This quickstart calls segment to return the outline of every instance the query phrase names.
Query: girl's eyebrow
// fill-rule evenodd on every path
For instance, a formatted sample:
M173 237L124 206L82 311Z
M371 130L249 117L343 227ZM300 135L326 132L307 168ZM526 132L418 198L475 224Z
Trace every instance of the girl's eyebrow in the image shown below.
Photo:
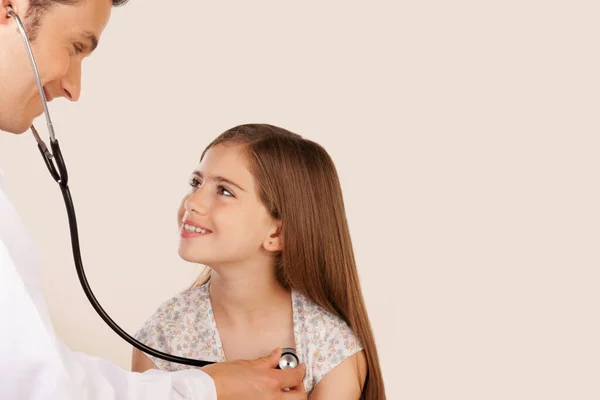
M239 189L245 192L247 191L239 185L232 181L228 179L221 176L209 176L205 178L209 180L214 180L214 181L227 183L238 188ZM205 179L204 175L199 171L194 171L194 174L203 179Z

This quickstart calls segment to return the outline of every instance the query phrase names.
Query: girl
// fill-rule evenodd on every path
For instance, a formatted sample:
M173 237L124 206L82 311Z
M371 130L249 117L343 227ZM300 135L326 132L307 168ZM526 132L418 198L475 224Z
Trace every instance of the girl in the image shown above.
M272 125L252 124L234 127L217 137L205 150L190 180L191 190L183 199L178 215L180 234L179 254L184 260L208 266L202 276L188 289L162 304L136 335L137 339L153 348L180 356L216 361L258 358L270 353L276 347L294 347L301 363L306 364L305 389L310 399L352 399L385 400L384 386L373 335L361 292L338 176L331 158L321 146L298 135ZM155 358L133 349L132 370L140 372L153 368L175 370L189 367Z

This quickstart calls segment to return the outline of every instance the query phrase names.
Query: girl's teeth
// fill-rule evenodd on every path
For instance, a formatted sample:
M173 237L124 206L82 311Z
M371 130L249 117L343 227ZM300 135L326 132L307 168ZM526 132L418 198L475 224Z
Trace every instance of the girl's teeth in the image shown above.
M202 233L206 233L206 231L201 228L192 226L187 224L184 224L184 228L188 231L191 232Z

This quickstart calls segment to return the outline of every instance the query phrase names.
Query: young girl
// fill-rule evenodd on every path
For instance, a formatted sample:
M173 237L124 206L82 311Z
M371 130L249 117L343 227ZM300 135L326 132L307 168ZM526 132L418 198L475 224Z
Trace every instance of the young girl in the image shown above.
M252 124L234 127L217 137L202 154L199 166L190 179L191 190L183 199L178 215L180 234L179 255L185 260L198 263L209 267L193 286L162 304L136 335L138 340L158 350L185 357L216 361L258 358L270 353L275 347L295 349L301 363L306 364L305 389L310 399L386 399L376 346L361 292L338 176L331 158L321 146L298 135L271 125ZM140 372L153 368L176 370L190 367L160 360L134 349L131 369Z

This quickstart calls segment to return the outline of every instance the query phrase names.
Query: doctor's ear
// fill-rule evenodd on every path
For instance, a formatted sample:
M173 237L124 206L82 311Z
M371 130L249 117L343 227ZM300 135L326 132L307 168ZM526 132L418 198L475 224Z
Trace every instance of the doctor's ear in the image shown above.
M1 0L2 2L2 6L0 9L0 25L3 25L7 23L9 18L8 13L8 9L9 5L17 14L18 12L13 3L13 0Z

